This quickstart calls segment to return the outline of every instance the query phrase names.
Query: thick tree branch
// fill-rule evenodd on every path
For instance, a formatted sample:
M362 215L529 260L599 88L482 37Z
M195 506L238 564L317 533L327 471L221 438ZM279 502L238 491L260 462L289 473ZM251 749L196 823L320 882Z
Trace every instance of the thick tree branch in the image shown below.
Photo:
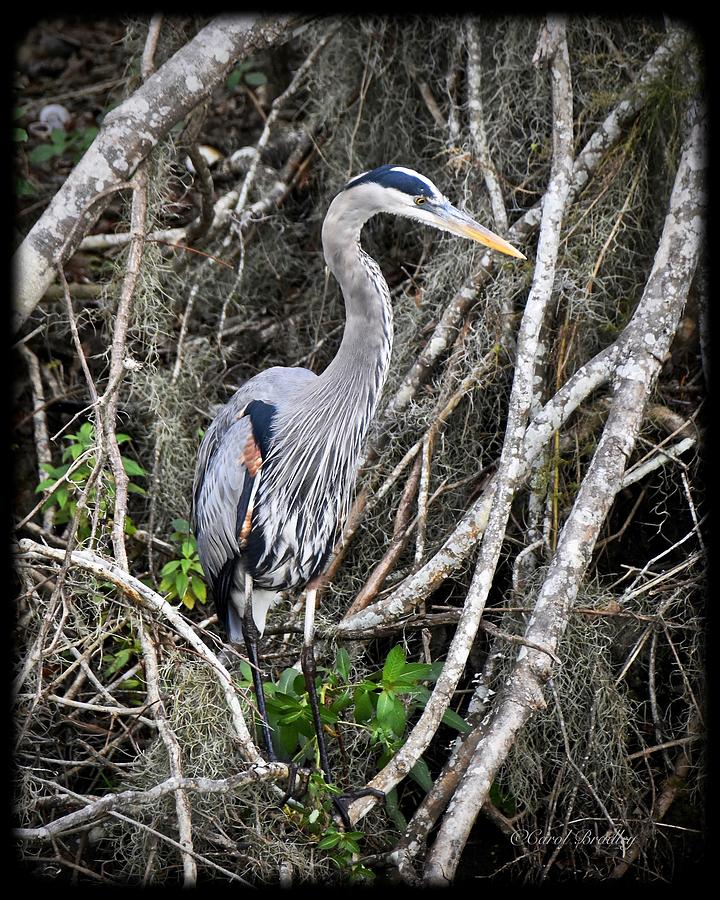
M706 130L704 112L697 106L692 109L693 124L681 158L659 247L640 305L631 322L633 342L626 345L627 356L617 368L614 395L606 426L572 509L559 538L557 549L539 594L525 636L554 654L565 630L570 609L589 564L596 541L617 492L643 418L646 401L668 351L681 316L698 259L704 224L705 200L704 187ZM549 654L522 648L518 655L515 667L494 705L491 718L443 819L440 831L426 863L425 881L438 886L451 882L477 813L486 801L493 779L508 753L519 730L536 709L544 707L542 687L552 672Z
M455 691L474 641L500 553L513 497L520 483L522 446L533 393L532 382L541 326L551 294L567 193L572 165L572 93L564 21L553 18L549 20L553 42L552 71L554 127L554 151L550 182L545 199L535 275L519 331L517 360L510 400L508 422L497 476L494 500L470 589L441 674L417 724L413 728L404 745L385 768L369 784L385 793L401 780L418 760L435 733ZM350 807L351 820L356 821L370 809L375 800L363 797Z
M96 139L20 246L14 257L15 289L14 329L19 328L38 303L54 279L56 266L71 256L84 234L97 219L112 191L127 180L160 140L220 83L236 61L257 50L283 42L300 19L288 16L274 17L227 15L214 19L170 59L129 98L107 116Z

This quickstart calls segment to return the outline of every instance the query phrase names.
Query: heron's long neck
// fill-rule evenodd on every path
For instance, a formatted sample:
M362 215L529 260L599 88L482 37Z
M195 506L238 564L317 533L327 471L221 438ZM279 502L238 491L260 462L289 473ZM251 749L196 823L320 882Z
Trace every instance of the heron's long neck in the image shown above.
M323 244L326 262L340 284L345 303L346 321L342 342L335 357L320 377L318 384L325 397L334 398L346 421L346 427L361 430L364 436L374 412L387 375L393 339L393 319L389 289L377 263L360 247L359 238L363 221L351 221L342 208L342 195L331 204L323 229Z

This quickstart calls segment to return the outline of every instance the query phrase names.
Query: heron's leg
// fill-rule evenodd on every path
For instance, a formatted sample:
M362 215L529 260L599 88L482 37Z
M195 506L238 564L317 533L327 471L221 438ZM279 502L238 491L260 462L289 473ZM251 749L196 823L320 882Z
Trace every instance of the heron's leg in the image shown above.
M315 607L317 588L308 588L306 595L305 624L301 661L305 682L309 697L318 744L320 760L326 783L331 784L333 780L324 737L315 682L316 671L313 647ZM333 798L333 803L346 829L352 828L348 813L348 805L360 797L371 795L384 800L385 794L373 788L364 788L354 791L346 792Z
M318 745L321 766L327 782L333 782L325 743L315 682L316 670L313 646L315 608L317 588L309 588L306 593L305 616L303 644L301 656L301 664L309 698Z
M278 760L273 747L266 709L262 680L259 666L258 649L259 632L252 613L253 583L251 575L245 573L245 607L243 619L243 629L247 651L252 673L254 688L258 710L260 714L262 731L269 761L274 762Z

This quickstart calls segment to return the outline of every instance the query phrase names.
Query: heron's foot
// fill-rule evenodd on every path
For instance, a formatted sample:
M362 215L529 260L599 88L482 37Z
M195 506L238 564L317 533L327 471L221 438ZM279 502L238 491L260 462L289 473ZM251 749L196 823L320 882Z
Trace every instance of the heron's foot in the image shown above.
M384 802L386 801L386 794L380 790L368 787L351 790L333 798L333 805L335 808L338 816L346 830L351 830L352 824L350 820L348 811L351 804L357 800L365 796L371 796Z
M288 764L288 779L286 791L282 798L278 802L278 804L282 809L290 799L294 799L294 795L296 787L298 767L293 761Z

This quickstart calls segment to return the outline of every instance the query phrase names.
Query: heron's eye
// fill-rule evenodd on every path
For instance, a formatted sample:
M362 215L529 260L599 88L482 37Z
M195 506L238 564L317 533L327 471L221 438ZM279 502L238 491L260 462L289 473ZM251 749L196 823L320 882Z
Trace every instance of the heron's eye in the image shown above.
M426 202L426 198L423 196L419 196L415 198L415 204L419 206L424 205Z

